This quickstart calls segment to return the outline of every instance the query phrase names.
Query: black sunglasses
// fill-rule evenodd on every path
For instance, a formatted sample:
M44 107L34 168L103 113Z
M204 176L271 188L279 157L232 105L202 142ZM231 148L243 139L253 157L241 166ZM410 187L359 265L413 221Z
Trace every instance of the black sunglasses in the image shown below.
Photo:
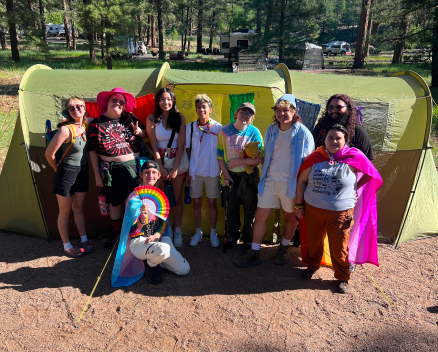
M84 105L70 105L68 108L68 109L70 112L74 112L76 110L80 111L82 107L83 109Z
M112 98L110 99L112 103L117 103L121 106L125 106L126 104L127 103L123 100L119 100L115 98Z
M338 106L329 105L327 108L328 111L340 111L344 108L347 108L347 105L336 105Z

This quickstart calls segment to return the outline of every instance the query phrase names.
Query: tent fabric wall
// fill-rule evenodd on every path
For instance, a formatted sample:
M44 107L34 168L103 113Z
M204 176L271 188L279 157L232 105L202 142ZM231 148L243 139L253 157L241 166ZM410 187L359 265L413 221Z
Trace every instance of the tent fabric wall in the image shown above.
M357 104L363 107L364 117L363 123L370 135L375 155L374 163L382 175L384 185L378 194L379 238L400 243L420 237L438 234L438 179L428 144L431 115L431 97L429 89L420 76L412 72L401 72L390 78L360 77L349 77L288 71L281 63L273 70L263 72L234 74L172 70L166 62L158 69L136 70L87 71L81 70L52 70L46 66L36 65L26 72L20 85L19 98L19 117L3 170L0 176L0 185L2 201L0 205L0 228L45 238L45 222L52 238L58 236L56 226L57 209L55 196L51 192L51 183L53 172L44 159L45 141L40 137L44 134L45 120L49 118L54 126L60 119L63 101L74 94L88 101L95 101L98 92L120 86L137 97L156 92L159 88L169 86L174 90L178 102L184 101L184 94L191 95L198 93L221 96L222 100L218 120L224 125L229 123L230 102L227 95L253 93L257 112L254 122L263 136L272 120L274 102L283 94L292 93L299 99L324 106L327 99L332 95L340 92L350 95ZM94 179L90 174L90 190L86 197L87 227L91 234L100 232L102 227L109 226L108 219L99 215L96 198L98 190L94 185ZM185 204L183 228L185 234L193 233L192 206ZM205 233L209 232L208 209L204 201L202 226ZM218 233L223 233L223 209L219 207ZM275 225L272 215L268 227L268 240ZM23 203L24 195L28 199Z

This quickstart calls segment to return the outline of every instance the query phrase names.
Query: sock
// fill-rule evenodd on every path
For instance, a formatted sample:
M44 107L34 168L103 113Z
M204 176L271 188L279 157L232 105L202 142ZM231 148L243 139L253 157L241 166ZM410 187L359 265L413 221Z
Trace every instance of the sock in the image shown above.
M196 234L199 234L200 236L201 232L201 228L196 228Z
M261 244L255 243L253 242L251 245L251 249L254 250L255 250L259 251L261 247Z
M211 228L210 236L215 235L216 235L216 229Z
M182 233L181 228L182 227L175 227L175 232L178 233Z
M288 246L289 245L291 240L288 240L284 238L283 237L281 245L282 244L284 246Z
M87 235L83 236L79 236L81 237L81 243L84 242L88 241Z
M122 225L122 219L119 219L115 220L111 219L111 223L113 234L115 235L120 233Z
M73 247L70 242L70 241L68 242L63 244L64 248L64 251L68 251Z

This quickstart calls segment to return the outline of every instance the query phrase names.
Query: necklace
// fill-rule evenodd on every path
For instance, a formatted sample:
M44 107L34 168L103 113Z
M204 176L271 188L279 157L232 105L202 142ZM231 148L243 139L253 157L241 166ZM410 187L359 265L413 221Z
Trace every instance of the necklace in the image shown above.
M206 125L202 126L200 123L200 119L198 118L196 122L198 127L202 133L201 135L200 142L201 144L204 134L210 133L217 136L218 135L210 131L211 121L210 119L208 120Z
M336 161L334 159L327 150L326 148L326 152L330 160L328 163L328 164L332 166L336 164Z

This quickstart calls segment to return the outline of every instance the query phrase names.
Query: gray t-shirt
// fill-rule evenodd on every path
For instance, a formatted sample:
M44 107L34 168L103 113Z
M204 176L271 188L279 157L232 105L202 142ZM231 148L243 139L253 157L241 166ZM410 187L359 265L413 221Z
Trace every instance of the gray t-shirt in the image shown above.
M311 206L327 210L340 211L351 209L355 206L356 196L356 174L351 171L348 164L338 162L331 166L327 160L313 165L309 175L308 182L304 195L304 200Z

